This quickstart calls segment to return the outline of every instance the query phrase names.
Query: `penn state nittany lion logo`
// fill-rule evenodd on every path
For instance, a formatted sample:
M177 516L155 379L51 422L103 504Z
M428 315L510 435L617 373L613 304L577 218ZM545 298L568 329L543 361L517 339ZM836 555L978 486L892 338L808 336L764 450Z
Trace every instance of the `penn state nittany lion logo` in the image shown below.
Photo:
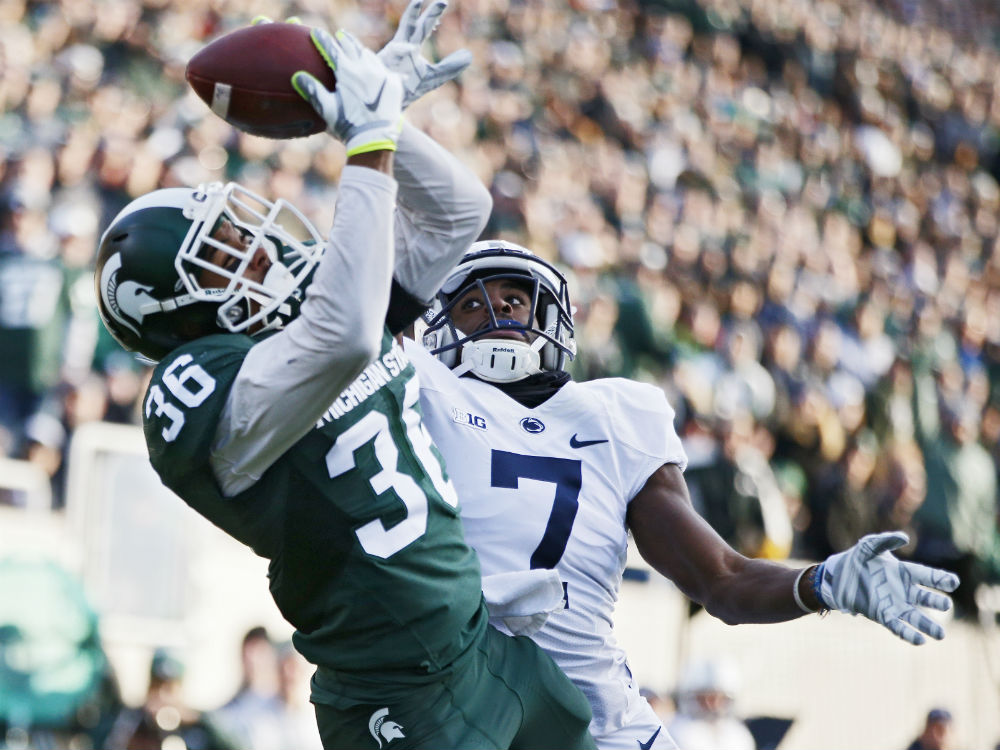
M545 425L539 419L532 417L525 417L519 422L522 429L529 433L534 434L540 433L545 430Z
M145 314L143 310L148 304L157 305L157 300L149 293L154 287L131 281L118 282L118 273L122 264L121 253L115 253L105 264L101 272L100 291L106 310L118 323L139 336L137 325L141 325Z
M369 721L369 731L378 744L378 749L383 747L382 739L386 739L386 744L397 738L402 738L405 736L402 730L402 726L395 722L387 719L389 711L388 707L384 707L374 712Z

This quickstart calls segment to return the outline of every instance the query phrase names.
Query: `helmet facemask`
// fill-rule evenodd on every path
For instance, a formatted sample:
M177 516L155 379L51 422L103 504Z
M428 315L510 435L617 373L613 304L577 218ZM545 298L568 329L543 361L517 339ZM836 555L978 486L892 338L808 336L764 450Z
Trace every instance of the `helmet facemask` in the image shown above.
M284 200L268 201L237 185L214 183L193 188L167 188L154 191L131 202L118 214L101 237L95 265L95 281L99 312L107 328L125 349L137 352L150 361L157 361L178 346L202 336L222 332L256 335L279 328L296 316L306 288L325 248L322 237L305 216ZM268 260L266 273L261 277L265 254Z
M552 266L516 245L504 242L476 242L445 283L431 311L426 316L427 326L423 336L425 347L459 375L469 371L490 382L514 382L541 371L560 371L575 354L572 315L565 278ZM504 279L513 279L526 290L531 300L528 325L498 317L488 302L486 283ZM453 321L452 313L456 305L475 290L484 301L490 320L485 326L470 332L460 330ZM499 331L518 331L524 333L524 340L494 336Z
M217 183L196 190L183 212L193 223L176 258L175 266L180 279L192 300L221 302L218 309L218 324L232 333L248 332L255 334L278 328L295 315L302 298L303 283L312 272L322 254L324 246L322 237L302 213L284 200L270 202L233 183L223 186ZM236 247L213 236L223 221L228 221L249 241L243 247ZM271 264L263 279L257 282L245 274L259 249L263 249ZM202 286L206 271L222 279L224 287Z

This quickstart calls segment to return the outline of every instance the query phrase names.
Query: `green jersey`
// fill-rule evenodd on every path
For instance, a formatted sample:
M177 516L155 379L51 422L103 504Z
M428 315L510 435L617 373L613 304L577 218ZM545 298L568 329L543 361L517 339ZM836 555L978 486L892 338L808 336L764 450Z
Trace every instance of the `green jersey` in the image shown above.
M312 428L264 472L256 483L233 497L223 497L208 460L219 420L234 380L255 340L239 335L211 335L178 348L156 367L144 401L144 428L151 461L164 483L203 516L269 560L269 588L282 614L296 628L295 645L312 663L344 675L392 670L402 682L430 680L468 648L486 625L477 558L464 541L455 493L421 422L417 376L405 355L386 330L379 357L335 400Z

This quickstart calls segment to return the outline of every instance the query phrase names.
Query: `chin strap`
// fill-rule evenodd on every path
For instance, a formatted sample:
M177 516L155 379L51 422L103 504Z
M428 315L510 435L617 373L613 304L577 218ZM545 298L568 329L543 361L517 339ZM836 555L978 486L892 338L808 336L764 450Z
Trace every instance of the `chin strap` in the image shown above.
M531 345L524 342L505 339L482 339L464 344L462 348L462 363L452 370L459 377L470 371L480 378L488 382L501 383L516 381L541 371L539 350L548 342L546 338L539 336Z
M295 276L286 266L279 262L273 262L260 283L271 296L249 288L245 294L245 298L256 302L263 309L274 306L276 300L286 300L296 286ZM273 314L288 316L291 312L291 307L286 301L282 301L262 319L266 320ZM280 326L279 321L273 318L269 322L265 322L262 330L268 330ZM250 317L244 314L236 324L242 323Z

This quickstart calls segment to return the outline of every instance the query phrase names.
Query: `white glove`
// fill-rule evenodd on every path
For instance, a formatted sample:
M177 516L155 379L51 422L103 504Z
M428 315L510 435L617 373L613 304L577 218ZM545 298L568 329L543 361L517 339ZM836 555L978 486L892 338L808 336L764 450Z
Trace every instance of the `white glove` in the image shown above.
M437 0L420 15L424 0L411 0L401 18L399 26L393 38L377 55L387 68L401 76L404 85L403 104L404 109L421 96L458 76L472 61L472 53L464 49L452 53L436 64L432 64L421 55L421 46L438 25L440 17L447 7L447 0Z
M898 531L865 536L849 549L831 556L822 564L817 575L820 579L820 599L826 607L850 614L860 614L883 625L899 637L917 646L925 642L922 633L939 640L945 636L943 628L920 611L919 606L947 612L951 605L950 596L920 586L947 592L955 591L960 580L954 573L909 562L901 562L889 552L906 544L909 540L906 534Z
M345 143L348 156L379 150L395 150L402 126L402 81L398 75L388 70L375 53L364 47L350 34L343 30L338 31L335 38L323 29L312 29L311 40L336 74L336 89L330 92L313 76L303 71L296 72L292 77L292 86L314 109L328 125L328 131Z

